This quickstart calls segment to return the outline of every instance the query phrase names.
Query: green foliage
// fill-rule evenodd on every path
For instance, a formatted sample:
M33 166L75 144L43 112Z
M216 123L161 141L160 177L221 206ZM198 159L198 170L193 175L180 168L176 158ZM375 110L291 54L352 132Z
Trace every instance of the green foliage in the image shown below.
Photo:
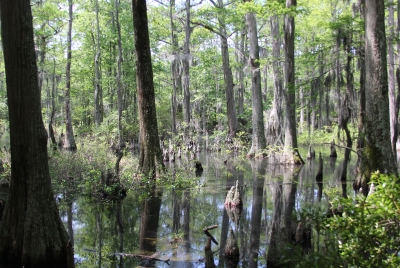
M400 263L400 258L399 254L400 246L400 209L399 205L400 199L400 186L399 181L396 177L376 172L371 177L371 182L377 190L366 197L359 195L355 204L352 200L346 199L336 199L333 203L335 207L343 206L343 217L335 216L328 221L328 227L333 229L337 235L339 246L340 254L344 261L350 265L358 267L399 267Z
M115 191L117 187L123 186L127 189L133 187L135 179L135 174L138 167L136 159L126 156L121 159L120 164L120 183L111 182L110 184L106 184L104 181L108 172L114 172L114 166L116 162L116 157L110 151L107 144L95 139L94 137L88 137L83 140L84 147L79 148L76 153L62 152L57 151L53 153L49 160L49 166L53 187L56 193L64 194L67 193L72 198L81 194L88 195L93 195L100 191L107 193L111 193Z

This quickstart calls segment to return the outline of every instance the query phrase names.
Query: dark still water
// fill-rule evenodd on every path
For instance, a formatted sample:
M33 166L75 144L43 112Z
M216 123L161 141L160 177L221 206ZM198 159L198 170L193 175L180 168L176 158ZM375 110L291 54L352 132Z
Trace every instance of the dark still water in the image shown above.
M212 259L216 267L267 267L268 249L276 243L276 231L281 227L290 223L290 217L306 206L319 205L319 199L323 203L327 203L325 195L321 194L321 185L316 183L315 178L318 168L318 160L305 160L306 164L302 168L295 169L279 165L269 165L263 160L239 159L233 156L227 158L221 154L204 154L199 157L205 170L198 178L188 178L196 181L196 186L186 189L166 189L129 191L126 199L113 203L90 203L84 198L79 198L69 205L61 204L60 208L63 220L69 232L73 234L75 257L78 267L206 267L205 248L208 238L203 232L203 228L214 225L219 226L209 231L219 245L211 244ZM323 188L327 189L335 187L342 188L339 180L342 164L341 151L338 159L330 159L327 152L323 157L324 164ZM243 205L242 210L225 210L224 203L227 192L239 180ZM224 259L224 249L231 227L239 248L240 257L237 264ZM348 179L352 178L351 172L354 170L355 156L348 167ZM352 184L350 180L347 192L351 194ZM170 165L180 166L178 159L175 164ZM301 152L304 159L307 153Z

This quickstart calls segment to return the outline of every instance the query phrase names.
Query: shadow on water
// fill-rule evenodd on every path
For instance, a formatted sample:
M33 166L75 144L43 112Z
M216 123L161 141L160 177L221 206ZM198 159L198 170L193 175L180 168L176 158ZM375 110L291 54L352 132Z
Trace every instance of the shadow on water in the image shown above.
M299 239L305 233L298 233L299 223L294 221L294 213L306 205L327 202L322 190L331 187L341 187L340 175L342 171L342 161L334 161L327 156L322 156L323 166L323 181L315 181L319 166L318 159L308 160L302 168L268 165L265 160L251 160L232 157L224 164L224 156L217 154L204 154L199 156L205 170L197 179L203 186L189 189L171 190L153 189L130 191L125 199L117 202L97 204L88 202L84 197L78 198L69 204L60 206L63 221L74 240L77 267L266 267L274 267L278 266L282 256L290 253L291 249L287 244L299 241L304 253L310 250L311 244L307 239ZM224 203L227 192L238 181L243 205L242 209L225 209ZM226 245L232 243L232 233L239 253L239 260L226 258ZM208 231L218 244L210 242L203 229L214 224L219 227ZM354 168L354 162L348 164L348 175ZM179 165L178 159L174 165Z

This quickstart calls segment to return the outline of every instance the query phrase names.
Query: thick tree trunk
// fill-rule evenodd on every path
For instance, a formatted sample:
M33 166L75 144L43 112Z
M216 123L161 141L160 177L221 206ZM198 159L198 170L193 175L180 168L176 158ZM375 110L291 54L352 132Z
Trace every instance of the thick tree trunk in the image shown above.
M257 30L256 18L254 13L246 13L246 24L248 32L249 42L249 67L251 71L251 76L252 106L252 145L250 150L247 154L247 157L258 157L262 152L262 150L266 148L266 144L264 128L263 107L261 89L261 80L259 58L259 52Z
M281 61L282 61L280 52L282 44L279 25L279 16L276 15L272 17L271 16L270 20L272 39L272 53L273 59L272 66L273 70L274 90L274 97L272 107L270 111L269 118L267 121L266 130L266 137L268 145L283 145L282 131L281 127L283 123L283 118L282 105L284 97L283 96L283 78L282 66Z
M6 72L7 92L9 111L11 154L11 177L10 188L5 210L0 225L0 263L12 266L18 266L40 267L44 266L55 267L68 267L68 262L73 258L71 244L67 246L69 239L63 224L60 219L58 210L51 187L51 183L47 160L47 136L42 119L38 81L35 49L34 44L31 8L29 0L0 1L1 19L1 29ZM74 265L72 260L70 267Z
M295 28L295 24L294 17L290 15L285 15L284 33L285 55L285 79L286 83L284 93L286 108L286 122L285 133L284 152L285 158L284 162L292 164L305 164L299 153L297 143L296 123L296 119L295 78L295 63L294 50ZM291 8L296 5L296 0L286 0L286 8Z
M65 101L65 125L66 129L64 142L63 149L68 151L75 152L77 148L74 135L72 123L72 115L70 99L71 81L71 66L72 54L71 50L72 36L73 4L73 0L68 0L69 10L68 32L67 37L67 54L66 77Z
M136 74L139 108L140 130L140 151L139 166L140 172L146 176L155 177L158 166L163 166L162 153L159 141L154 89L150 47L146 2L145 0L132 0L135 36L136 62L137 74Z
M363 194L367 194L368 183L371 173L377 170L381 172L388 173L397 174L396 161L392 149L390 139L389 105L386 50L386 42L384 12L384 0L365 0L365 65L366 69L365 98L367 110L365 112L365 144L362 153L362 157L360 169L355 184L362 188Z

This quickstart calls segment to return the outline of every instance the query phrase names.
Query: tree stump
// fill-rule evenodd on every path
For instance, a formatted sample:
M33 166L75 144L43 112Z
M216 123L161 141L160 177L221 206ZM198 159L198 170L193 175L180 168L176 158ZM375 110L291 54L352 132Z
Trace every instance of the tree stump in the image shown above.
M310 143L308 150L307 159L311 159L315 158L315 151L311 146L311 145Z
M226 208L233 208L237 207L241 208L243 204L242 205L242 201L239 189L239 183L240 182L236 181L236 186L232 186L230 190L227 194L226 199L224 204Z
M211 238L208 238L207 242L204 248L205 252L205 267L208 268L214 268L216 267L214 263L214 258L213 253L211 249Z
M336 158L337 156L336 148L334 139L331 143L330 148L331 154L330 152L330 157Z
M232 259L235 260L239 260L239 256L240 256L238 244L232 228L230 228L229 234L228 238L226 242L225 249L224 253L226 258Z

